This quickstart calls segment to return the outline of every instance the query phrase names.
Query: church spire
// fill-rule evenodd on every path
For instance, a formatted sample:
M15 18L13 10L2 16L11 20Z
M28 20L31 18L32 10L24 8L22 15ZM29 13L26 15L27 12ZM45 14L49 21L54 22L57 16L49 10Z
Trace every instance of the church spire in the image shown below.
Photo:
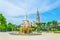
M36 22L40 22L40 18L38 9L37 7L36 18Z
M27 11L25 14L25 20L27 20Z

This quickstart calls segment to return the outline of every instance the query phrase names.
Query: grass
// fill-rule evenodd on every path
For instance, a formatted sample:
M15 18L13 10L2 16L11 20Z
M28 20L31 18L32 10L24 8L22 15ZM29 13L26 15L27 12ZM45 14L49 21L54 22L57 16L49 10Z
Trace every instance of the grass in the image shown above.
M55 33L60 33L60 31L52 31Z

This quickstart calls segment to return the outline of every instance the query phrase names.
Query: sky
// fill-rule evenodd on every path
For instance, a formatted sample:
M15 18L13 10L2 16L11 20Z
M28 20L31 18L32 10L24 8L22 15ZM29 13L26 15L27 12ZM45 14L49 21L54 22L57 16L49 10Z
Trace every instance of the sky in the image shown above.
M0 13L2 13L5 17L7 22L9 23L10 22L14 24L21 24L22 22L23 19L24 21L24 17L27 12L28 18L28 20L31 21L36 21L36 15L37 7L40 15L40 22L47 22L53 20L55 20L60 21L60 0L0 0Z

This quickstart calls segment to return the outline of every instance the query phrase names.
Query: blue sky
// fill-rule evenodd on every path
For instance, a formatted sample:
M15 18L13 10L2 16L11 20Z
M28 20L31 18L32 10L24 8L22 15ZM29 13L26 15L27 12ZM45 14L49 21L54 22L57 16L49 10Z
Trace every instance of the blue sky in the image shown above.
M22 21L23 19L24 21L24 16L26 12L28 15L28 20L31 21L33 20L36 21L36 16L35 18L36 14L35 16L36 12L37 7L38 8L40 15L40 20L41 22L45 22L49 21L54 20L60 21L60 0L0 0L0 13L2 13L6 18L8 23L9 22L16 24L20 24Z

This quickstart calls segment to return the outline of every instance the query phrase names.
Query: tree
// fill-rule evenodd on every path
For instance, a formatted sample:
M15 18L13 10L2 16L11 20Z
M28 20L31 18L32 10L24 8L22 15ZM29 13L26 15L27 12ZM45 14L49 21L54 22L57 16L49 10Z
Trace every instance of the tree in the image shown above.
M43 31L47 31L46 23L44 22L42 22L41 25L41 27Z
M58 27L57 26L57 21L53 20L52 23L54 28Z
M13 26L13 31L17 31L17 28L19 28L16 24L12 24Z
M58 25L57 30L60 31L60 26L59 27Z
M3 31L5 29L4 25L0 25L0 31Z
M16 24L8 23L7 28L9 31L16 31L18 27Z
M0 14L0 30L2 30L3 31L6 27L6 19L2 14L1 12Z
M8 23L7 28L10 32L11 31L14 29L12 29L13 27L12 23Z
M58 26L57 21L53 20L52 22L53 26L52 25L53 30L56 30Z
M36 26L32 26L30 27L35 29L33 30L31 31L36 31L37 27Z
M51 31L51 22L47 22L48 31Z
M37 31L43 30L42 29L41 24L43 23L36 23L37 27Z

